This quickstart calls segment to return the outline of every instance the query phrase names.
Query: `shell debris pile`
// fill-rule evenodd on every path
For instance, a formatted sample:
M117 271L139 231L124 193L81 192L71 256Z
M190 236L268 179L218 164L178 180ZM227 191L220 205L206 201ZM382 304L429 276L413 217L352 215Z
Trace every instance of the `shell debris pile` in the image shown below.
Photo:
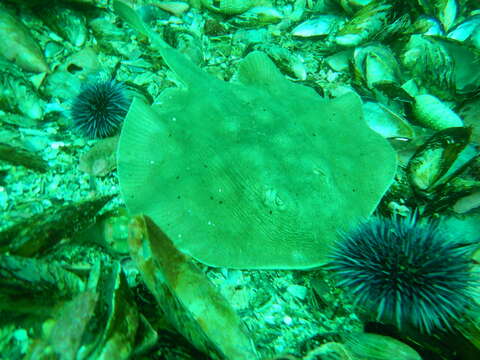
M149 358L176 359L361 359L480 358L480 315L473 303L461 324L453 323L454 330L427 336L416 329L395 329L354 306L356 300L336 286L334 273L322 268L338 236L372 215L440 220L445 233L469 243L478 241L480 217L480 6L477 0L196 0L57 0L46 4L44 0L5 0L0 3L0 313L0 353L7 359ZM111 137L90 139L76 129L71 110L77 96L99 83L121 83L121 93L132 104L124 120L117 117L112 128L108 112L119 97L92 98L82 110L93 129L111 128ZM242 333L237 343L208 326L227 318L225 333ZM196 299L207 288L208 296ZM132 213L146 213L132 220Z

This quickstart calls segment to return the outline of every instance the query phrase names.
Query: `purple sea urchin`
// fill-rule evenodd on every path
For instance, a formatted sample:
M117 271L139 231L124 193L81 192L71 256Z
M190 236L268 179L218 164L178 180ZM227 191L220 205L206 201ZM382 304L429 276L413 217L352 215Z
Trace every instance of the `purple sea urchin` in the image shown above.
M464 244L457 240L448 239L440 229L438 222L419 222L413 217L392 219L376 218L362 224L350 233L344 234L334 249L329 267L339 278L338 284L347 288L354 298L355 303L375 313L377 321L394 324L399 328L406 325L412 326L423 332L430 333L433 329L450 328L452 320L458 317L471 300L471 288L475 281L471 269L473 244Z
M75 129L84 136L92 139L109 137L115 134L120 127L127 113L130 102L125 93L125 89L124 85L113 80L101 81L87 85L74 100L72 105L71 114L74 124Z

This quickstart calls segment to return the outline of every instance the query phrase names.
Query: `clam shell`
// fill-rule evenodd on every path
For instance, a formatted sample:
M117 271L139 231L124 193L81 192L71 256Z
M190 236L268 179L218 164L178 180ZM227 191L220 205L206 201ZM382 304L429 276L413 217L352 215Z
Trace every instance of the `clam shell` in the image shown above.
M143 216L137 216L132 219L129 226L129 237L128 241L132 257L136 263L146 285L153 295L171 325L199 350L207 354L209 358L218 359L257 360L259 357L249 332L240 318L230 304L220 293L217 287L209 281L204 272L187 256L179 251L168 237L153 222L150 218Z

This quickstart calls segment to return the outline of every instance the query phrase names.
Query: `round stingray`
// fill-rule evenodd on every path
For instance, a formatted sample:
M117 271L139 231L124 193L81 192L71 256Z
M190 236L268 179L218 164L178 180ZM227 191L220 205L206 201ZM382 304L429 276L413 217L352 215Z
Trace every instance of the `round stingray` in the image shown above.
M368 128L362 117L361 101L356 94L348 94L333 100L325 100L309 88L294 84L285 79L265 54L256 52L250 54L244 59L239 71L239 83L227 83L211 77L196 67L173 49L167 48L160 51L167 64L186 86L165 91L158 105L151 107L138 100L133 102L122 129L118 152L118 170L121 192L129 211L149 215L180 250L209 265L236 268L293 268L298 269L315 267L324 263L339 230L346 230L371 214L392 181L396 165L395 153L385 139Z

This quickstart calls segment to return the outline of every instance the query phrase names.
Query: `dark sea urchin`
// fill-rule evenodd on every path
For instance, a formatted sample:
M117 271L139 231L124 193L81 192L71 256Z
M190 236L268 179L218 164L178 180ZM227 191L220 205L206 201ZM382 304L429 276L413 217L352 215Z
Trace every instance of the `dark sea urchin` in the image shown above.
M343 235L336 245L331 257L329 268L335 272L339 280L338 284L349 290L356 304L377 315L375 320L396 325L399 329L406 326L412 326L423 332L431 333L433 329L450 328L452 321L460 316L468 303L472 303L472 288L476 281L472 272L472 253L475 248L472 244L464 244L457 240L451 240L440 230L438 222L418 222L415 217L390 219L376 218L361 225L351 232Z
M105 138L114 135L119 129L127 113L130 102L125 93L125 88L123 84L112 80L100 81L87 85L74 100L71 109L71 115L74 122L75 129L84 136L91 139Z

